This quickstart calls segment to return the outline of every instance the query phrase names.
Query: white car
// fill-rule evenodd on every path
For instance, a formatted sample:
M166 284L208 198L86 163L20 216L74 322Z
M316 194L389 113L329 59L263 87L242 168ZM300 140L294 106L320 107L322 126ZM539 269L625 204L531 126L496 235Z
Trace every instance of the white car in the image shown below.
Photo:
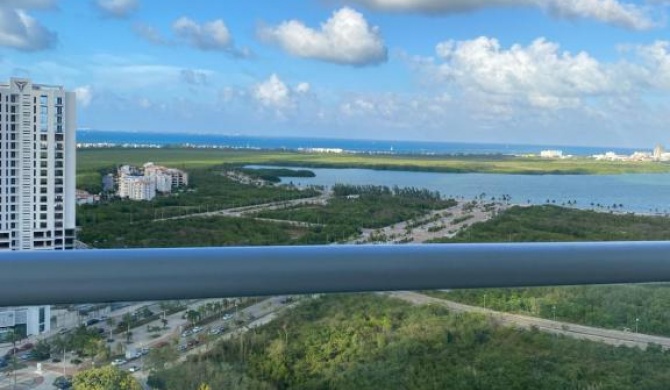
M141 368L137 366L133 366L129 368L128 371L132 373L137 372L141 370Z
M226 314L221 318L225 321L232 319L232 314L228 313Z
M119 366L124 364L128 362L127 361L123 359L116 359L111 362L112 367L113 366Z
M195 327L191 330L193 334L196 334L202 331L202 328L197 326Z

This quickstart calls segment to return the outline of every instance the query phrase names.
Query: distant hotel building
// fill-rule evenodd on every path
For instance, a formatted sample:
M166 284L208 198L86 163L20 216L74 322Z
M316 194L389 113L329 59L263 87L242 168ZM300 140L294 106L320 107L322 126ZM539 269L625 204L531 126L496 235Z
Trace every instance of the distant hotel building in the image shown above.
M73 248L75 231L75 164L76 98L74 93L65 91L63 87L34 84L29 79L11 78L8 84L0 84L0 250L61 250ZM50 307L5 308L0 310L0 332L14 326L25 326L28 335L49 331L50 325Z
M163 193L170 193L173 189L188 186L188 174L183 171L155 165L152 163L146 163L143 167L143 171L135 167L127 165L122 166L118 171L118 188L117 195L122 198L127 198L133 200L153 200L158 192Z
M540 154L540 157L545 158L562 158L563 154L562 150L542 150Z

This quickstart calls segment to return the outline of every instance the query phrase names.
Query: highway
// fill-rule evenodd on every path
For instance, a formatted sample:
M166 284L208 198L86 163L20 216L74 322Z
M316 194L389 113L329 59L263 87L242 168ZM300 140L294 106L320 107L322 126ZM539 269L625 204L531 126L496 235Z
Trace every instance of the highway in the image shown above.
M485 315L502 324L522 329L528 329L534 327L543 332L563 335L577 339L594 341L616 346L638 347L645 350L650 343L660 345L664 349L670 349L670 338L666 337L592 327L570 323L495 311L480 307L467 305L414 292L403 291L384 293L387 295L410 303L423 305L428 304L439 305L447 308L452 311L462 313L477 313Z

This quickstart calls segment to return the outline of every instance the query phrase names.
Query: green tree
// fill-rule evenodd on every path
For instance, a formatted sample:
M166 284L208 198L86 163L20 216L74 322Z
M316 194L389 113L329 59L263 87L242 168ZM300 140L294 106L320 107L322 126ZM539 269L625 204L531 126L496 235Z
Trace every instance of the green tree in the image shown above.
M149 353L146 357L144 363L150 370L160 370L164 369L166 365L173 362L177 360L179 356L177 351L174 346L169 345L159 348L151 349Z
M194 310L188 310L185 314L186 318L190 323L191 321L191 325L195 325L196 322L201 318L201 314L198 311Z
M142 390L142 386L138 382L130 373L123 371L111 366L101 367L85 371L78 374L74 377L73 386L74 390Z

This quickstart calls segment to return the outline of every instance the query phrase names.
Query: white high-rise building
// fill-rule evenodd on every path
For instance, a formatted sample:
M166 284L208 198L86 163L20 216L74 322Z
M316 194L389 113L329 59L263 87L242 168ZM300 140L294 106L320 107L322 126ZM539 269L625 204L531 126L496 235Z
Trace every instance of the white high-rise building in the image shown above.
M75 164L76 98L74 92L66 92L63 87L34 84L29 79L11 78L8 84L0 84L0 250L61 250L73 248L75 235ZM48 331L50 326L49 307L22 308L7 308L0 310L0 332L11 323L15 325L25 325L29 335Z
M76 121L76 99L74 93L65 91L62 87L33 84L27 79L12 78L9 84L0 84L0 140L1 144L0 171L0 250L61 249L71 249L74 243L75 217L76 145L75 141Z

